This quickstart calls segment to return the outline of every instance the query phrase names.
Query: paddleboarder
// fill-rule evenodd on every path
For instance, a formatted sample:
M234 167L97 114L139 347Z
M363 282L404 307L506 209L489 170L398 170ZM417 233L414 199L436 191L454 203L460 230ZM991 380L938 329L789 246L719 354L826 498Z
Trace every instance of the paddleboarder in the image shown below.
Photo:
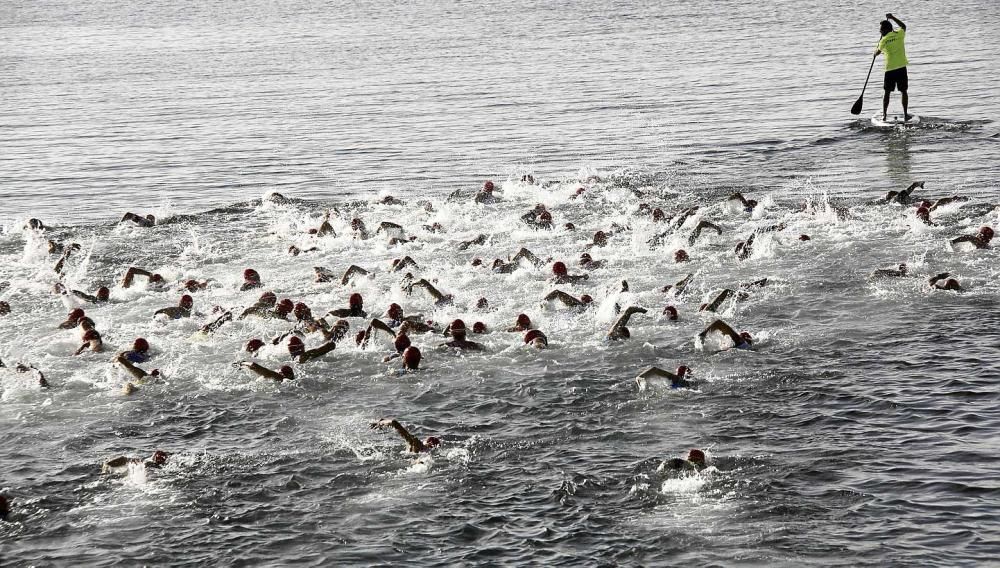
M885 55L885 64L883 110L882 118L885 122L891 92L898 89L901 95L904 118L904 122L910 120L911 115L907 113L908 105L908 80L906 67L908 63L905 52L904 42L906 27L904 23L890 13L886 13L886 19L880 23L881 38L875 50L875 58L880 53ZM898 29L893 28L892 21L898 25Z

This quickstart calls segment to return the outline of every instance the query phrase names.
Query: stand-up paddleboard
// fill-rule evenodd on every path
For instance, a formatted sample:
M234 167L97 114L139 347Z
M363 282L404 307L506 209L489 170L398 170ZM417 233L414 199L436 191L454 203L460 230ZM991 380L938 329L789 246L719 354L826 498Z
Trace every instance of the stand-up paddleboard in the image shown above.
M870 118L872 123L875 127L884 128L899 128L915 126L920 123L920 117L914 114L910 114L910 119L905 121L902 114L888 114L885 120L882 119L882 113L877 113Z

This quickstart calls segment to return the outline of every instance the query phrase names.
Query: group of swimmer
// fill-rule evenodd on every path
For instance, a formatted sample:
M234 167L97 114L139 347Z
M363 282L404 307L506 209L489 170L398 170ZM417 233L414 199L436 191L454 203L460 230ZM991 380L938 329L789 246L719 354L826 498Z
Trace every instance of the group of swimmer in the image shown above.
M381 335L392 342L392 350L382 361L398 363L398 373L419 372L423 354L410 337L430 333L446 337L435 349L472 353L485 351L487 347L469 337L491 332L482 320L469 326L460 318L444 324L404 310L399 303L392 302L377 317L369 313L361 293L351 293L345 307L332 309L317 318L307 304L269 292L261 275L253 267L243 270L240 292L261 292L254 303L246 307L209 306L205 314L195 311L195 295L216 284L207 279L186 279L172 283L156 272L135 265L126 268L118 285L124 290L143 282L147 293L173 292L180 295L177 303L154 311L150 316L166 321L187 318L203 318L199 334L215 334L232 321L256 318L290 323L288 330L270 338L247 337L243 351L248 359L233 362L235 366L263 379L281 382L296 379L295 366L330 355L341 341L351 338L364 349ZM582 273L572 274L565 261L541 257L524 247L508 257L488 260L475 255L468 264L474 269L503 275L523 268L534 269L549 267L552 290L539 300L559 303L572 310L591 310L596 304L591 294L574 295L559 287L587 287L590 271L603 269L607 261L593 257L612 240L633 232L630 226L613 223L593 233L589 243L583 245L577 265ZM644 201L630 215L650 221L658 228L647 244L654 249L671 239L694 247L707 229L720 236L725 230L703 216L705 210L694 206L671 213ZM57 260L53 267L58 279L51 292L96 308L114 303L109 286L99 286L92 292L71 288L64 280L67 263L80 253L81 245L45 238L47 227L38 219L30 219L24 229L38 239ZM420 264L405 254L393 260L386 272L398 275L398 290L410 297L421 290L434 307L449 309L455 297L441 291L435 279L419 278ZM161 370L142 368L152 357L150 340L137 336L129 349L116 353L110 361L131 377L122 388L125 395L135 395L143 385L162 377ZM372 232L359 217L343 218L352 239L367 240L383 235L388 246L403 246L420 238L393 221L384 221ZM70 356L105 350L97 324L83 308L73 308L58 328L78 332L81 344ZM914 206L917 220L932 225L931 213L946 204L966 201L959 196L917 201L911 194L925 185L919 181L900 191L892 191L875 203ZM675 390L696 388L690 367L681 364L672 372L653 365L635 378L641 389L656 383ZM738 350L754 349L754 336L717 318L696 335L700 342L714 334ZM421 440L394 418L376 420L371 428L392 430L402 437L409 453L429 453L443 444L435 435ZM726 301L741 302L769 282L766 277L724 289L699 307L699 312L715 313ZM545 349L550 345L546 333L526 314L521 312L504 332L520 334L520 342L531 349ZM615 303L616 318L603 337L611 343L631 339L630 319L649 313L649 309L637 305L621 306ZM577 231L572 221L557 227L552 211L540 203L520 217L520 221L536 231ZM378 270L351 264L341 275L321 266L314 267L315 282L349 286L355 278L368 277ZM738 263L752 258L756 242L765 235L785 232L786 224L760 226L736 244L733 254ZM489 180L472 196L457 191L448 198L488 207L503 201ZM705 451L693 448L686 459L669 460L661 467L668 471L696 472L706 468ZM105 463L106 472L120 471L130 463L158 467L167 463L168 453L158 449L149 460L120 456ZM268 343L288 352L289 363L273 369L252 359ZM726 199L725 207L751 217L760 203L735 192ZM990 227L982 227L976 234L954 237L952 244L968 243L977 248L987 248L994 234ZM305 232L312 240L338 236L330 217L339 211L326 212L319 226ZM668 299L682 296L696 275L691 272L678 281L664 285L661 291ZM946 272L929 277L929 286L946 290L961 290L958 281ZM52 386L40 370L27 363L17 363L13 368L19 373L30 374L42 389ZM121 221L144 229L157 226L155 216L126 213ZM460 252L487 248L491 235L482 234L456 245ZM905 263L895 269L878 269L872 277L901 277L910 275ZM692 261L690 252L680 247L669 255L678 266ZM660 313L668 321L677 321L681 313L669 300ZM298 257L319 249L291 244L286 253ZM590 189L585 184L574 191L568 200L585 198ZM485 312L491 309L487 297L477 299L474 311ZM446 228L437 223L420 228L428 233L441 234ZM8 315L18 307L0 301L0 316ZM392 196L380 199L379 204L400 205L405 202ZM282 204L291 201L277 193L265 198ZM434 203L422 200L418 206L434 212ZM652 198L637 190L631 190L639 199ZM312 337L319 341L314 348L305 347ZM629 282L622 280L621 292L629 291ZM805 234L794 237L803 242L812 238ZM806 205L799 212L816 213ZM849 215L845 210L837 209L837 215ZM0 281L0 293L9 285Z

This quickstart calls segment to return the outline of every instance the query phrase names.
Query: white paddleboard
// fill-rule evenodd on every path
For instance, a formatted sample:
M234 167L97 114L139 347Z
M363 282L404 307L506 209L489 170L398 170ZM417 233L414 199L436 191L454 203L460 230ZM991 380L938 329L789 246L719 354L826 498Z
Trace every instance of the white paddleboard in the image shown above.
M905 122L902 114L888 114L885 120L882 119L882 113L877 113L871 117L871 122L875 127L884 128L909 127L914 126L920 123L920 119L918 115L910 114L910 119Z

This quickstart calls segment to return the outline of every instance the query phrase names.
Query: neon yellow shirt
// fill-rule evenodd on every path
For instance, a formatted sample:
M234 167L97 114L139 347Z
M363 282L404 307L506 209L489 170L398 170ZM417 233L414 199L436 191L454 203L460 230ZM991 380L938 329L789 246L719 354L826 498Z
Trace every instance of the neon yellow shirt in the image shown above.
M898 29L887 34L880 39L877 47L885 56L885 71L890 71L901 68L906 67L908 63L905 52L904 42L905 30Z

